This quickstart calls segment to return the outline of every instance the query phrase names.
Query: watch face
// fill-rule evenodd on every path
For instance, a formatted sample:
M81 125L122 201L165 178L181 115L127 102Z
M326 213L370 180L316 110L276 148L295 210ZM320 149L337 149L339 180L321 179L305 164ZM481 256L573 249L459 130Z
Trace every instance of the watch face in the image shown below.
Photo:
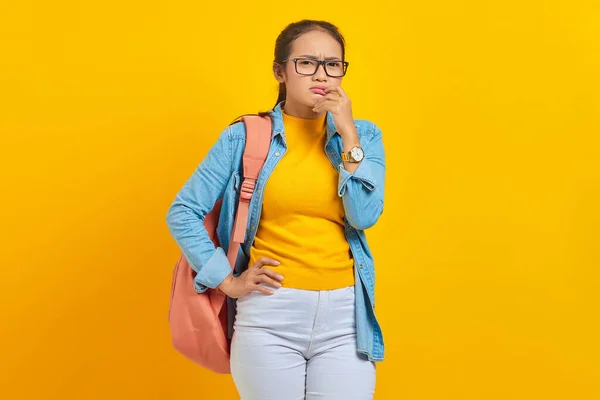
M351 150L351 154L353 158L357 161L361 161L363 159L364 155L363 149L359 147L355 147Z

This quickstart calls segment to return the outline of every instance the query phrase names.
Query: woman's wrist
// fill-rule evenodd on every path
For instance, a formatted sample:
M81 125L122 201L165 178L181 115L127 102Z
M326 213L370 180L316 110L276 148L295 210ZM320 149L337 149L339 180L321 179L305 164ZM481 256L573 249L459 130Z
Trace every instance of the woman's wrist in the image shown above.
M217 289L224 293L226 295L227 295L232 284L234 279L235 279L232 274L229 274L217 287Z

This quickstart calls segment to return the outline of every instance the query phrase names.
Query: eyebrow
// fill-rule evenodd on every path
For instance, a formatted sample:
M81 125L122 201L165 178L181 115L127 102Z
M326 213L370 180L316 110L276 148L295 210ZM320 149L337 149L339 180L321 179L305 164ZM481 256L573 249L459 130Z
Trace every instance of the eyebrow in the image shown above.
M303 54L305 55L296 56L299 58L305 58L318 59L316 56L307 54ZM325 60L341 60L341 58L337 57L326 57Z

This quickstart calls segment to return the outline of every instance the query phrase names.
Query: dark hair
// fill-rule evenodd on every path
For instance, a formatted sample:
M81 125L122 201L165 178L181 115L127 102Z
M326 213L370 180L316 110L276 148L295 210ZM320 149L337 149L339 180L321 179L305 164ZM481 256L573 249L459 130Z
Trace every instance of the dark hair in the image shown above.
M341 45L342 51L342 60L345 60L345 40L337 27L329 22L317 20L304 20L291 23L284 28L278 36L275 43L274 62L283 65L282 61L287 59L290 54L293 42L301 35L315 30L320 30L328 33ZM286 90L285 83L279 83L279 89L278 96L273 109L282 101L286 99ZM269 111L264 112L259 112L258 115L263 116L269 116ZM239 121L243 115L234 120L232 124Z

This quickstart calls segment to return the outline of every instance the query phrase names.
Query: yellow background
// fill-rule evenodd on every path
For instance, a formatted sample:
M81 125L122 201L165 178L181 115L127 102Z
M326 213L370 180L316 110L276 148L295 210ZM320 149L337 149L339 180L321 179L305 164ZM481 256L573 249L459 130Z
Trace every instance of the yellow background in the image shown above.
M600 7L597 1L528 1L320 2L282 1L207 3L196 1L4 1L0 7L0 181L1 253L0 398L9 399L236 399L231 377L204 372L171 349L167 315L172 269L179 252L167 229L164 216L171 201L225 126L240 114L270 109L278 89L270 71L275 37L287 23L303 18L327 19L339 25L347 39L350 68L344 86L352 100L355 117L373 120L382 128L387 154L386 206L381 221L367 233L377 261L377 311L385 333L386 361L378 366L376 399L441 400L600 399L599 295L600 239Z

